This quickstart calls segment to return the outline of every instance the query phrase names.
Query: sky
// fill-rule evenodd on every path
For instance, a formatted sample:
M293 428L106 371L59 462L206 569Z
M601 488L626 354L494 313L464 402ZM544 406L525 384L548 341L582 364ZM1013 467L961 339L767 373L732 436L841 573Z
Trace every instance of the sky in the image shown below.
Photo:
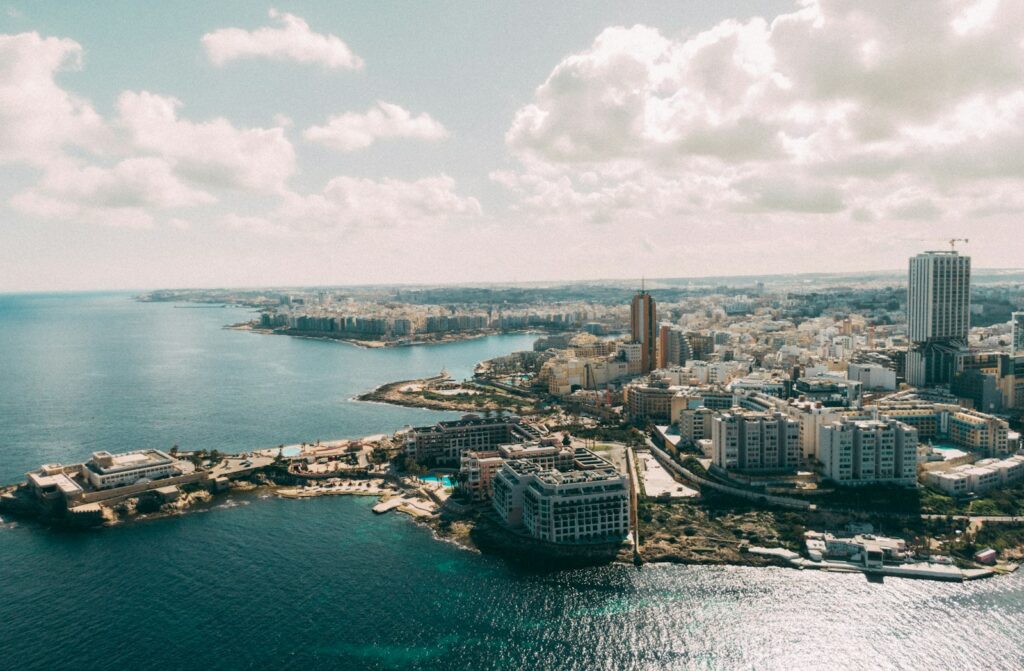
M1024 242L1024 1L874 0L607 2L372 1L88 3L0 1L0 292L183 287L505 282L904 269L908 256L958 237L978 268L1020 268Z

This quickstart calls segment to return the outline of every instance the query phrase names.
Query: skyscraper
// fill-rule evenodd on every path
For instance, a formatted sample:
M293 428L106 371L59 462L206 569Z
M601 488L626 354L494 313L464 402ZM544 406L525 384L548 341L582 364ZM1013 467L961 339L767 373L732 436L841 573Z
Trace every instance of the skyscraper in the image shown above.
M909 265L908 300L908 338L910 342L906 366L907 381L912 385L922 387L949 383L955 368L957 357L965 351L970 323L970 257L962 256L955 251L929 251L911 258Z
M632 341L642 345L641 360L641 373L648 373L653 369L656 363L657 329L657 320L656 303L652 296L642 289L633 297L631 305L631 333Z
M1011 352L1011 356L1024 356L1024 312L1012 312L1012 329Z

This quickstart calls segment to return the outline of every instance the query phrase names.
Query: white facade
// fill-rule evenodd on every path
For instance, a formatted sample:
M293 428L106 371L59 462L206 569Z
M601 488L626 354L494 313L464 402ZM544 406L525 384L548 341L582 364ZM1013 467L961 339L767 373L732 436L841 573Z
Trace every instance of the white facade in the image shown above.
M735 409L712 418L711 436L712 444L712 458L715 465L724 470L742 472L764 472L796 469L800 463L801 453L798 422L781 413L753 412Z
M929 471L926 476L926 483L930 486L950 495L983 494L993 489L1013 485L1024 480L1024 455L1015 455L1004 460L988 459L972 464L959 466L947 471Z
M908 486L917 486L918 444L917 429L893 420L842 420L820 428L819 459L823 476L840 485L898 484Z
M103 489L132 485L144 478L152 480L181 474L177 461L162 451L149 449L115 455L104 451L93 453L92 458L84 465L83 472L94 489Z
M896 390L896 372L876 364L858 364L850 363L847 369L847 379L860 382L863 388L869 390L879 390L892 391Z
M907 356L906 372L908 383L920 387L947 383L952 373L956 351L965 346L970 326L970 285L971 265L970 258L952 252L926 252L910 259L908 286L908 336L911 346Z
M573 467L563 469L547 468L525 460L506 461L494 478L492 506L506 525L524 528L534 538L555 544L579 544L621 541L629 532L630 503L629 486L626 476L620 473L608 462L588 450L576 449Z

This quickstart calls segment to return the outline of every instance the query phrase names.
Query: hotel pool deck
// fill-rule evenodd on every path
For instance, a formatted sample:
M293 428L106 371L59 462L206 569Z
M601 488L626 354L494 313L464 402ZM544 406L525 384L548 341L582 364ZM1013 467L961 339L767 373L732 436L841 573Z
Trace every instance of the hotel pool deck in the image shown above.
M451 488L453 485L451 478L447 475L439 476L435 474L425 475L419 477L420 480L429 483L440 483L447 488Z

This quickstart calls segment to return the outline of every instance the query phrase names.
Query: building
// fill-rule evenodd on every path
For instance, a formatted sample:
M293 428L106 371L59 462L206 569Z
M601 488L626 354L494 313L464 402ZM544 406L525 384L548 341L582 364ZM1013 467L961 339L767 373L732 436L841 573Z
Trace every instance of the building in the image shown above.
M705 334L690 332L685 335L689 344L693 359L704 360L708 360L714 352L714 337L709 334Z
M980 495L996 488L1012 486L1024 479L1024 455L1015 455L1003 460L989 459L979 461L975 463L958 466L946 471L935 470L925 472L925 482L928 486L953 496Z
M1009 425L1005 420L983 413L966 409L951 413L948 420L948 433L950 440L960 446L979 451L983 451L991 457L1008 455L1008 441Z
M897 389L896 372L879 364L869 363L849 363L847 367L847 376L849 380L860 382L863 389L872 390L894 391Z
M489 418L484 418L474 415L466 415L460 420L438 422L436 425L412 428L406 434L405 453L420 463L428 463L459 466L462 453L468 450L492 450L503 444L523 442L540 438L539 430L522 422L518 416L508 415Z
M792 396L819 403L826 407L833 407L856 408L860 406L861 400L861 383L857 381L847 380L829 376L822 376L818 377L803 377L796 380L793 385Z
M748 473L790 471L795 471L801 462L801 451L798 422L780 412L757 412L735 408L712 418L712 461L719 469Z
M911 426L892 420L844 420L821 427L819 441L819 461L822 475L836 484L844 486L894 484L912 487L917 485L918 445L918 432Z
M671 423L672 419L671 414L672 400L678 390L667 386L660 386L645 384L630 384L625 387L625 402L626 412L631 420L644 420L656 422Z
M910 258L907 309L909 347L906 366L908 382L913 386L922 387L947 384L953 375L957 357L965 351L970 324L970 293L971 259L954 251L930 251Z
M659 329L658 346L658 355L657 368L667 368L671 366L682 366L693 357L689 342L684 331L679 327L668 324L662 324Z
M618 472L610 463L588 450L576 447L571 465L563 468L547 468L527 460L510 460L505 462L494 478L492 504L499 518L509 527L524 531L533 538L555 544L577 544L621 542L629 533L630 503L629 485L626 476Z
M632 342L641 344L641 357L640 372L646 374L654 368L656 363L657 335L657 317L656 302L648 292L642 290L633 297L631 304L631 336Z
M1011 322L1012 322L1011 343L1010 354L1015 357L1019 356L1024 357L1024 311L1013 312Z
M713 421L717 414L714 410L701 406L694 408L686 408L680 411L677 421L679 433L682 439L690 444L695 444L701 440L711 438L712 434Z
M520 460L529 461L545 468L565 469L571 466L574 456L573 448L561 445L553 436L541 440L520 444L499 445L497 450L481 451L468 451L462 454L460 465L460 485L473 501L488 501L493 495L493 477L505 462L511 460Z
M960 403L983 412L1001 412L1003 405L1003 396L1000 388L998 375L974 369L956 373L950 381L950 392L955 395Z
M114 455L106 451L94 452L90 460L85 463L82 473L94 489L105 489L130 485L144 479L154 480L181 474L176 459L159 450L148 449Z

